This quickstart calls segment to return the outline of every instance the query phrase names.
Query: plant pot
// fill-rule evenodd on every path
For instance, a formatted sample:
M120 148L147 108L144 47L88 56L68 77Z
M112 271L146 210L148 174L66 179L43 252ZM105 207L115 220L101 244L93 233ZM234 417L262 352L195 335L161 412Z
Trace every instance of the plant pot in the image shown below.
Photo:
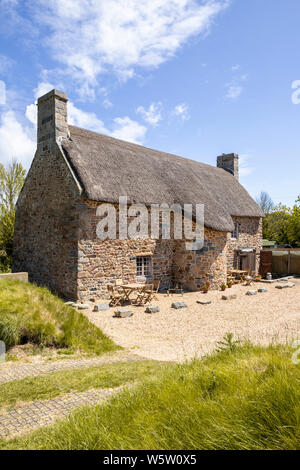
M232 284L231 284L227 286L229 287L227 288L232 288Z
M226 289L226 287L221 287L221 291L224 292Z
M207 294L208 292L208 290L203 290L203 294Z

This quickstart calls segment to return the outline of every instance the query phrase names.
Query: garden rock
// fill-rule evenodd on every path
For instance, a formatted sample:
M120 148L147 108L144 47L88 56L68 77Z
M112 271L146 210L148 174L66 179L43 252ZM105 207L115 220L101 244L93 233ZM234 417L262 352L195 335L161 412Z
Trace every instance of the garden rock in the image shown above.
M251 296L257 295L258 291L256 290L249 290L246 294L246 295Z
M95 304L93 311L96 312L104 311L109 310L110 307L109 304L97 304L96 306Z
M233 300L237 298L237 295L235 294L227 294L222 296L222 300Z
M197 303L201 305L209 305L213 302L210 300L202 300L204 301L200 300L197 300Z
M295 286L295 283L291 282L287 282L287 283L277 285L276 288L279 289L291 288Z
M116 309L114 312L114 317L119 318L124 318L133 316L133 312L127 309L125 309L119 308L121 309Z
M90 306L90 304L86 303L82 304L74 304L73 306L78 309L81 310L88 309Z
M173 304L172 302L171 308L177 309L186 308L188 307L186 303L184 302L174 302Z
M150 313L150 314L154 313L158 313L160 311L160 307L155 305L150 305L146 307L145 312L146 313Z
M262 288L258 289L259 294L260 293L264 293L268 292L268 289L266 288Z

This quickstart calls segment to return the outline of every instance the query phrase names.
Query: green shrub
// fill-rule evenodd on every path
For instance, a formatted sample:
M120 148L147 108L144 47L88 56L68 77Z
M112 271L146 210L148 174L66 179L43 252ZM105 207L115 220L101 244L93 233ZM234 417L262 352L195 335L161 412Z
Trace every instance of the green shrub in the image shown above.
M0 280L0 339L6 343L7 348L17 344L23 344L28 342L44 346L52 346L60 348L68 348L100 354L117 348L112 341L108 338L83 315L50 293L48 289L38 287L32 284L10 279Z

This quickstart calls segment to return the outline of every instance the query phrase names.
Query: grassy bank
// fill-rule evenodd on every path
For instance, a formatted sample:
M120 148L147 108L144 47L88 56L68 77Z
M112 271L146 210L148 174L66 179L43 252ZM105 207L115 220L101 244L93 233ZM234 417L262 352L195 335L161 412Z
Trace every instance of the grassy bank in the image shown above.
M197 361L183 365L175 365L154 379L148 379L140 386L132 390L126 390L103 406L87 407L75 412L67 419L53 426L39 430L25 437L6 443L2 440L2 447L10 449L189 449L294 449L300 448L300 366L291 363L292 350L283 346L263 348L246 346L232 351L225 351L213 355L203 361Z
M29 283L9 279L0 281L0 340L4 341L7 349L18 344L32 343L44 346L53 346L57 348L68 348L74 351L81 351L99 354L116 349L114 343L92 324L88 321L86 317L64 303L45 288L41 288Z

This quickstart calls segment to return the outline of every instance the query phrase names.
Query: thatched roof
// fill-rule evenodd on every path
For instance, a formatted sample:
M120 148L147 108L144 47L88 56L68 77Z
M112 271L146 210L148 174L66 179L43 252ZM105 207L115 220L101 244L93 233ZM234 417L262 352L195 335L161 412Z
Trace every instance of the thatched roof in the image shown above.
M205 226L219 231L231 231L234 227L231 216L243 216L262 217L263 213L247 192L232 175L222 169L188 159L158 151L72 126L69 126L70 134L70 140L62 140L62 147L74 171L83 187L86 198L93 201L118 203L120 196L128 196L128 203L143 203L148 205L152 203L182 204L205 204Z

